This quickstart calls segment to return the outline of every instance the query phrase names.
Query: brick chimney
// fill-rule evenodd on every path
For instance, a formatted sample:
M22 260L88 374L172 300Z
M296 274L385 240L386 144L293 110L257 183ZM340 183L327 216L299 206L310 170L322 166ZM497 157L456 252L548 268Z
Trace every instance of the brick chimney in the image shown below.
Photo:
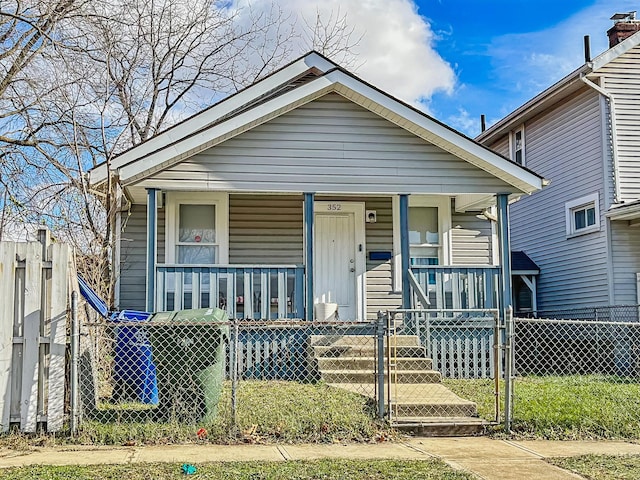
M625 13L616 13L610 19L614 21L614 25L607 32L609 39L609 48L613 47L627 38L640 30L640 21L636 20L636 11Z

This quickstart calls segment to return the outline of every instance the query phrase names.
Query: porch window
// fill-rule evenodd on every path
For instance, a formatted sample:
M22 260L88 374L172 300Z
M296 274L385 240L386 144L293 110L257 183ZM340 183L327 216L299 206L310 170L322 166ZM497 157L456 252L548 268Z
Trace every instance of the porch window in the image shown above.
M413 265L438 265L439 251L441 245L438 224L438 207L431 207L417 206L415 207L409 207L409 238L411 259L410 262Z
M218 245L216 241L216 231L215 227L216 205L204 205L180 204L179 208L178 231L178 238L176 244L177 261L181 264L213 264L217 263L218 251Z
M596 193L565 203L566 229L568 238L593 232L600 230L599 225L599 207L598 194Z
M166 207L166 237L165 241L166 263L174 263L186 265L219 265L228 263L228 195L224 193L202 192L167 192Z
M444 195L409 195L408 222L409 231L410 265L449 265L451 256L450 247L451 213L451 197ZM402 279L400 244L399 197L395 196L393 202L394 273L393 277L394 291L401 292Z

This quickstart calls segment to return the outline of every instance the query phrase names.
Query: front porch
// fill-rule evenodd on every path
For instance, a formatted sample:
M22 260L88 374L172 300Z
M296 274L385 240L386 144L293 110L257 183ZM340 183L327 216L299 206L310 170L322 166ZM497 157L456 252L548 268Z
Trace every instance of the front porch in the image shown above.
M145 281L146 310L161 311L218 307L226 310L229 318L260 320L297 319L314 320L314 304L329 302L338 303L337 315L331 319L361 321L374 319L378 311L395 309L478 310L498 308L503 292L501 276L502 268L496 264L504 237L500 234L507 221L506 194L493 200L504 204L495 220L481 219L477 211L455 212L455 196L415 195L412 203L407 195L368 197L344 197L313 195L226 195L223 201L212 202L215 221L208 233L204 224L184 232L180 215L187 200L175 205L172 192L148 189L145 217L147 271ZM178 262L188 247L188 253L210 249L213 257L229 263L200 263ZM433 215L430 226L421 226L416 214ZM373 214L374 222L364 222L364 212ZM479 264L461 263L468 258L478 258ZM240 259L257 260L253 263L232 263ZM188 197L207 197L205 192ZM187 198L182 191L175 198ZM297 263L276 263L281 259Z

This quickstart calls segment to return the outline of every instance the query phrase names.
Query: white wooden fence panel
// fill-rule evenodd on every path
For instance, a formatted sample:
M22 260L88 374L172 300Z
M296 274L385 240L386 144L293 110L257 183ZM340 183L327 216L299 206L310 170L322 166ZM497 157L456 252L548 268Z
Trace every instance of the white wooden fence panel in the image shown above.
M66 245L55 244L50 247L52 264L51 275L51 301L48 313L50 320L50 354L48 374L48 389L46 413L47 417L47 431L59 431L63 426L64 418L65 378L66 326L67 298L69 298L68 288L69 284L68 277L68 270L70 250Z
M14 301L15 294L14 290L15 284L15 264L16 244L9 242L0 242L0 293L2 297L0 304L0 348L0 429L4 432L9 431L10 421L11 399L11 371L13 352Z
M38 419L38 387L40 359L40 332L42 320L42 313L41 309L42 301L42 245L35 243L18 244L18 254L20 259L25 261L25 272L23 342L22 383L20 402L20 419L22 431L35 433Z
M69 247L61 244L49 245L48 235L39 235L43 242L20 243L0 242L0 311L0 430L7 431L12 423L19 423L22 432L36 432L39 423L46 422L48 431L57 431L62 428L64 420L65 394L66 329L71 251Z

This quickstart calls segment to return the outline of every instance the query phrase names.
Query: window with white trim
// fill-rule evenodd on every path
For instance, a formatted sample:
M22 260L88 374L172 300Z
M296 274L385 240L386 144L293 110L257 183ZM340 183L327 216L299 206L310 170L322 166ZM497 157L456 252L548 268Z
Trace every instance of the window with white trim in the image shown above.
M599 198L598 193L579 198L566 203L565 204L566 230L567 237L572 237L594 232L600 231Z
M167 192L166 230L166 262L190 265L203 265L224 264L228 263L228 194L207 193Z
M510 149L511 159L515 162L520 165L525 166L525 137L524 124L517 129L511 132L510 137Z
M449 265L451 256L450 248L451 212L451 198L447 196L429 195L409 195L409 207L408 211L410 254L410 265ZM402 283L400 243L399 199L396 195L393 199L393 236L394 274L393 279L395 291L400 291Z
M441 243L438 224L439 223L438 212L438 208L429 206L410 206L408 210L409 237L410 251L410 263L413 265L437 265L439 262Z

